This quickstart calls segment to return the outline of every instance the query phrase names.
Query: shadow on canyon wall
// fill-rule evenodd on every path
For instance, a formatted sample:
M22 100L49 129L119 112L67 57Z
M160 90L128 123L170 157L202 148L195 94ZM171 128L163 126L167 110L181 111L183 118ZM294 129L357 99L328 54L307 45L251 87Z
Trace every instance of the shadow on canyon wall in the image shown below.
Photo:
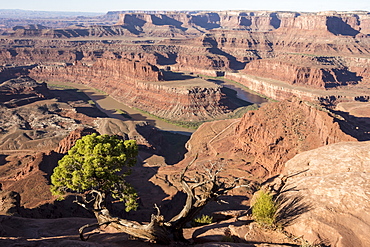
M348 114L350 113L339 111L333 111L333 113L337 114L344 118L346 120L342 121L338 121L339 124L343 132L355 138L360 141L369 141L370 139L370 118L366 117L358 117Z
M59 102L69 103L73 101L81 101L88 102L91 100L90 99L86 94L82 92L77 89L50 89L51 94L56 98L57 98ZM77 112L77 113L81 113L87 116L92 117L103 117L101 118L107 117L107 114L106 114L95 107L93 103L89 106L85 106L87 107L77 105L75 108ZM97 96L97 100L106 98L104 97L106 96Z
M176 60L178 55L175 53L167 53L167 57L163 56L163 55L158 53L154 53L154 54L156 57L156 63L159 65L172 65L177 63Z
M208 51L211 53L218 55L223 56L227 58L229 62L229 68L233 70L241 70L245 68L246 63L244 62L239 62L235 57L230 54L225 52L218 47L219 45L217 41L214 37L210 35L206 35L203 40L203 45L204 47L208 47L207 50Z
M326 22L328 30L329 31L334 34L337 35L351 36L355 36L360 33L360 32L354 29L348 24L344 22L341 18L335 16L332 16L328 17Z
M0 73L0 84L6 81L11 79L15 79L19 77L20 76L25 76L29 75L29 70L30 70L38 65L36 64L32 65L19 66L11 67L13 66L5 67ZM8 51L12 54L11 49L8 49ZM13 54L16 56L17 54L16 51L14 51L16 54Z
M221 27L220 26L220 16L216 13L207 13L203 15L196 15L192 16L190 22L207 30L208 30Z
M340 86L345 86L351 84L358 84L363 78L362 76L358 76L356 72L351 72L346 69L342 68L339 69L334 69L331 71L335 74L334 75L328 71L323 70L323 80L325 83L325 88L334 88Z
M155 25L168 25L173 26L183 31L186 31L187 29L188 28L182 27L183 23L183 22L178 21L172 18L167 16L168 15L160 14L161 18L157 17L159 16L151 15L152 23Z
M165 81L180 81L193 79L198 77L193 75L187 74L180 72L167 71L163 71L162 70Z

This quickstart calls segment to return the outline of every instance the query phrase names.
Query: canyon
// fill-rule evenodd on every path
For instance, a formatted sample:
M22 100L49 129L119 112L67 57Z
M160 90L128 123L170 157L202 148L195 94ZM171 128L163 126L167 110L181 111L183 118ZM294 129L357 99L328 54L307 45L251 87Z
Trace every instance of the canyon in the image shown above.
M313 243L317 242L334 246L346 246L353 241L360 247L369 244L364 232L370 225L366 203L369 199L367 186L363 184L368 173L368 142L370 135L370 13L365 11L305 13L294 12L250 11L179 12L151 11L135 12L113 11L101 16L31 19L20 20L9 18L0 20L0 180L1 215L0 228L0 240L9 246L28 243L34 238L46 245L55 244L58 240L37 221L62 222L72 226L67 217L92 217L85 210L72 202L74 198L70 196L63 202L55 201L49 190L50 176L58 161L82 136L93 133L116 135L136 140L139 146L138 162L128 180L138 191L140 199L139 212L122 213L122 203L115 204L111 211L122 217L147 222L155 204L160 206L166 217L176 214L184 198L177 180L178 173L197 156L193 174L201 172L207 164L223 164L221 177L225 179L238 178L239 185L249 184L249 189L242 186L224 197L230 203L226 208L240 212L249 210L254 188L266 186L274 187L277 177L288 187L297 187L307 205L314 206L285 229L288 233ZM97 98L106 98L105 94L146 116L194 128L190 137L174 132L162 131L156 127L155 120L137 121L134 114L118 109L102 109ZM236 216L227 228L242 243L277 243L280 238L266 239L263 231L244 224ZM110 242L114 246L119 243L148 245L125 236L114 239L95 238L98 247ZM227 83L261 96L256 102L247 102L239 97ZM218 211L226 215L225 206L214 203L204 209L204 213L211 214ZM87 96L77 89L80 85L98 91L99 95L95 98ZM29 234L26 229L33 224L50 237L44 241L40 234ZM64 231L63 244L79 244L72 232ZM350 202L364 202L363 215ZM11 222L26 230L18 237ZM188 229L188 238L194 237L199 229ZM351 215L340 205L347 205L355 214ZM248 234L261 236L253 240L246 238ZM362 229L354 226L354 221L363 224ZM289 191L285 194L295 197L297 192ZM345 191L340 183L349 183ZM300 243L284 242L290 246ZM107 228L107 234L116 234ZM225 235L219 232L214 236Z
M183 13L108 13L100 18L115 21L114 25L89 27L89 31L81 31L83 27L65 30L30 27L19 28L14 31L4 28L1 55L2 61L7 64L31 64L40 63L44 66L70 64L76 61L91 63L100 58L124 58L146 62L158 67L178 71L189 71L197 74L214 76L223 75L227 78L241 83L255 91L277 100L286 99L294 95L313 101L335 104L345 101L368 100L369 66L369 18L367 12L339 12L317 13L251 12L237 12ZM127 29L127 32L101 32L93 29L115 28ZM48 30L74 34L62 36L47 35Z

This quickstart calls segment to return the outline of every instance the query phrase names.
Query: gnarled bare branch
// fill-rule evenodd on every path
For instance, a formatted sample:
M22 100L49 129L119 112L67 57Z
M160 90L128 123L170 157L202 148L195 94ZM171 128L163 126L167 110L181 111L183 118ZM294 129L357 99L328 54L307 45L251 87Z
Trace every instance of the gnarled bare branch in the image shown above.
M167 244L174 240L185 240L183 236L183 228L187 222L191 221L210 201L217 201L220 196L226 194L228 191L241 186L237 186L240 177L231 182L226 179L222 179L218 176L224 167L216 162L210 164L202 167L202 172L198 172L192 177L188 176L189 169L194 164L198 157L197 154L193 159L179 174L179 182L187 196L184 206L180 212L170 220L166 222L157 205L153 205L157 213L151 215L150 223L146 224L139 224L138 222L112 217L109 212L102 204L105 199L105 195L98 191L90 191L89 194L95 198L93 211L99 223L82 226L79 231L81 240L86 240L83 234L84 230L89 227L99 227L103 225L109 225L120 231L128 234L132 236L157 242ZM77 203L87 209L89 209L86 204L76 201Z
M97 228L103 225L107 225L111 223L112 222L106 222L102 223L97 223L91 224L87 224L79 228L79 232L80 238L82 241L87 241L91 235L90 235L86 238L84 237L83 232L86 228L92 227L96 227Z

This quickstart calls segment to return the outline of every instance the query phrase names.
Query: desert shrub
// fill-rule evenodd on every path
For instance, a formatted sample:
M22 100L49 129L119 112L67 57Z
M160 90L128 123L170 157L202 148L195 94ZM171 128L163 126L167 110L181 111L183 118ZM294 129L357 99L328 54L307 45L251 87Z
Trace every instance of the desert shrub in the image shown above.
M191 226L198 226L210 224L213 222L213 217L208 215L202 215L201 217L195 218L191 224L193 225Z
M116 113L119 114L120 114L124 117L129 119L133 119L132 118L129 114L129 113L125 111L120 109L116 109Z
M330 246L323 243L310 243L307 241L303 239L301 239L302 243L298 246L301 247L321 247Z
M234 242L238 242L236 241L235 240L235 236L232 235L230 229L228 228L226 228L224 232L224 236L221 238L221 242L229 242L233 243Z
M276 214L278 207L277 202L276 202L271 194L263 190L261 190L257 192L255 202L252 207L252 215L255 221L261 224L261 225L268 226L270 227L275 225L276 221Z
M231 236L225 236L227 235L223 236L221 239L221 242L228 242L233 243L234 241L233 237Z

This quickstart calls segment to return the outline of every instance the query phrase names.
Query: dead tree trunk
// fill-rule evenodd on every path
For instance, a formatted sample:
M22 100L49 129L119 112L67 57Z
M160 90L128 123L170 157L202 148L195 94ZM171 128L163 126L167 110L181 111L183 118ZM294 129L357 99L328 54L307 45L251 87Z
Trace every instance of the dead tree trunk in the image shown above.
M179 179L183 190L187 195L186 203L180 213L167 222L161 214L157 206L157 215L152 214L150 224L141 224L137 222L123 219L111 216L106 208L101 206L104 199L104 195L96 190L91 193L96 193L93 211L97 219L98 223L81 227L79 231L82 240L86 240L83 234L84 230L89 227L98 227L104 225L109 225L120 231L128 234L132 236L164 244L168 244L172 241L184 241L183 230L184 226L194 218L209 202L217 200L219 196L223 195L228 191L236 187L236 180L231 183L222 182L218 176L219 172L223 169L220 166L216 167L216 164L211 164L209 168L204 167L204 173L198 175L190 178L186 177L186 172L195 161L196 157L189 164L180 174ZM78 203L86 208L86 204Z

